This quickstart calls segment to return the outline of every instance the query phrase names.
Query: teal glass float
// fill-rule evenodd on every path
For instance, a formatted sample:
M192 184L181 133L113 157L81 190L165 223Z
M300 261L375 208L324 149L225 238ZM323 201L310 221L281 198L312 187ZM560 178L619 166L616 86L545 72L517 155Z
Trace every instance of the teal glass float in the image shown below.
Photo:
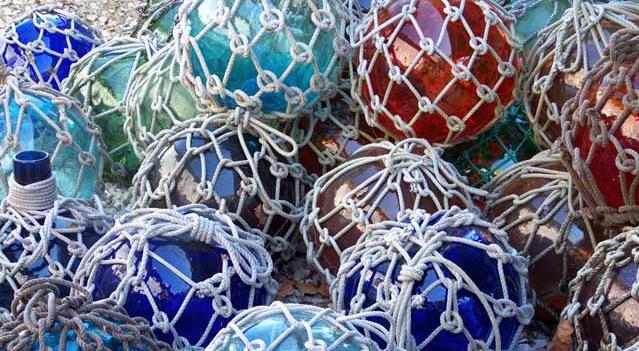
M454 146L445 150L443 154L444 159L454 164L461 174L467 177L469 185L477 187L484 185L494 177L521 161L528 160L541 151L534 140L534 135L529 125L521 104L517 104L509 108L508 114L487 131L481 134L477 139Z
M140 318L130 318L124 309L120 307L112 300L93 302L89 293L78 285L60 279L42 278L32 280L23 286L14 301L10 320L0 326L0 350L45 350L68 351L92 350L129 351L170 351L169 345L157 340L151 331L147 321ZM73 292L72 297L62 291Z
M133 32L133 35L140 36L153 35L165 42L169 42L172 38L172 34L174 26L174 21L178 11L184 0L164 0L164 1L148 4L143 11L139 22Z
M82 261L75 276L76 280L91 291L94 299L114 298L132 316L144 317L152 323L151 329L159 339L171 344L174 349L197 349L203 347L241 310L270 303L274 295L276 282L271 278L273 263L260 238L234 226L229 217L204 206L191 205L170 210L156 209L144 209L131 212L119 218L118 223L90 250Z
M387 312L392 315L399 347L406 350L429 351L470 350L481 344L484 350L514 350L521 331L532 320L533 309L527 298L527 260L508 245L506 234L470 211L454 208L430 214L422 210L409 211L392 220L369 226L366 239L360 241L352 248L343 253L341 266L335 282L331 287L333 303L339 313L356 313ZM379 317L371 316L369 320L377 322ZM385 348L383 341L377 341Z
M513 0L504 7L518 19L515 25L515 37L522 42L525 56L533 47L537 41L538 33L552 23L560 19L566 10L571 7L571 0Z
M375 343L371 340L370 335L375 333L384 335L383 328L376 330L369 322L355 318L348 319L329 309L323 309L316 306L276 302L269 306L260 306L244 311L232 320L227 328L223 329L210 344L207 350L225 351L241 351L256 348L274 351L306 350L361 351L376 351L380 350Z
M50 154L52 167L57 179L61 196L87 199L91 198L101 183L102 168L101 130L90 121L82 111L77 100L49 88L19 81L13 77L6 77L7 83L0 86L0 197L4 198L7 194L9 177L12 171L12 157L22 150L41 150Z
M111 41L97 48L78 62L73 68L71 74L64 84L63 91L81 102L84 111L102 130L102 140L107 153L105 169L105 176L113 180L129 179L139 167L140 161L134 152L129 140L127 131L125 127L125 103L135 70L147 62L156 50L154 41L147 39L137 39L122 37Z
M184 71L183 81L194 87L198 96L213 100L219 106L240 107L265 113L264 118L292 118L315 102L319 97L328 92L341 72L341 61L348 49L348 43L345 38L346 17L341 2L334 0L321 1L317 0L291 1L277 0L242 0L235 3L228 3L212 0L190 0L185 2L177 19L174 33L180 62Z
M77 17L59 10L47 7L41 7L34 10L5 29L0 37L0 57L13 72L35 83L44 84L54 89L58 90L63 80L68 76L71 65L88 53L102 41L97 31L87 23Z
M9 181L10 186L9 195L0 206L0 258L0 269L3 273L3 277L0 281L0 309L10 309L14 293L17 289L30 279L53 276L71 281L80 261L89 248L107 231L113 222L102 211L86 201L57 197L56 180L51 170L49 155L41 151L30 150L18 153L13 160L14 171Z
M175 57L175 49L172 45L168 45L159 51L145 64L140 67L134 74L125 106L126 116L125 126L135 153L140 158L144 155L146 147L155 140L158 133L189 120L208 111L198 101L194 91L180 83L179 78L180 66Z

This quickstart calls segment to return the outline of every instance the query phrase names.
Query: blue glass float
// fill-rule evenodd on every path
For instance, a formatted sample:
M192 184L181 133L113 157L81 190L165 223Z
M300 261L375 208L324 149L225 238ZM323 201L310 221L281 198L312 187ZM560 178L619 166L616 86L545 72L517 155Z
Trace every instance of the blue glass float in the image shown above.
M52 168L56 175L61 196L87 199L92 197L101 180L102 155L100 139L101 130L85 116L76 100L51 89L29 83L16 81L14 77L6 77L12 83L0 86L0 93L3 98L0 102L0 185L0 198L4 198L8 190L8 179L13 170L12 159L15 154L23 150L41 150L50 153Z
M71 280L83 254L101 237L111 224L108 218L84 202L71 199L56 199L55 180L51 178L52 174L48 154L41 151L22 151L15 156L12 189L9 196L0 208L0 223L2 240L0 249L3 259L0 265L6 275L0 285L0 307L10 308L14 291L30 279L54 276ZM24 195L16 200L13 188L18 186L34 193L28 197ZM40 207L33 207L28 200L50 198L51 202ZM33 184L45 184L49 179L51 188L33 188ZM51 228L45 221L45 216L52 216ZM53 201L58 200L58 207L54 208Z
M77 17L52 8L38 8L4 30L2 37L6 43L0 45L0 54L7 67L22 74L34 83L43 83L57 90L64 79L68 77L71 65L88 53L101 42L99 34L87 23Z
M123 37L108 42L97 48L74 65L70 75L64 84L63 91L81 102L83 109L89 116L101 129L107 155L105 171L105 177L116 181L129 180L139 167L140 161L134 151L125 128L125 102L130 90L135 70L147 62L149 57L155 52L155 41L144 38L138 39Z
M335 351L350 351L379 350L376 344L358 332L355 326L357 320L345 321L338 321L341 316L335 312L310 305L286 304L276 302L269 306L260 306L244 311L231 322L235 328L226 328L219 333L207 349L219 351L238 351L247 350L251 346L276 351L328 349Z
M341 59L348 45L345 36L346 19L344 11L340 11L341 4L334 0L323 1L313 0L291 2L280 0L259 1L255 0L241 0L231 8L229 4L222 8L223 2L211 0L190 0L185 2L176 20L175 38L181 63L185 63L186 76L184 80L199 90L198 96L213 97L219 105L234 107L238 106L282 117L292 117L316 101L323 93L327 92L341 71ZM227 17L223 22L218 19L223 12Z
M152 329L159 340L172 344L175 349L189 346L198 347L208 344L218 331L224 327L238 311L257 305L269 304L272 298L274 282L271 278L272 262L264 248L261 239L237 228L237 236L233 236L232 231L227 222L220 222L224 217L217 217L215 211L202 206L191 206L171 210L149 209L139 210L120 218L117 225L98 243L99 247L82 262L75 278L92 290L93 298L97 300L112 297L132 316L143 317L152 322ZM253 260L257 267L249 267L247 257ZM199 235L211 235L211 239L205 239ZM251 277L251 270L257 272Z
M81 350L144 351L170 350L169 345L157 340L151 331L147 321L130 318L125 311L111 300L93 302L89 294L77 285L63 280L48 278L38 278L30 281L19 291L12 310L11 318L0 327L0 350L37 350L77 351ZM73 291L73 297L67 297L69 291ZM30 327L37 324L36 328Z
M465 350L473 343L482 343L492 349L508 350L532 315L532 307L527 303L525 269L527 262L509 247L504 237L493 235L496 231L470 212L455 207L448 211L440 211L431 216L420 210L399 222L385 222L371 226L368 236L355 247L344 252L343 261L332 292L335 305L338 310L350 313L379 310L386 305L396 323L397 332L409 334L398 346L413 350L443 351L448 350ZM495 258L488 252L493 249L504 254L503 259ZM447 305L447 299L452 296L452 306ZM399 296L397 300L390 301L391 295Z
M159 135L157 141L149 146L139 171L132 180L137 208L153 207L166 208L191 204L202 204L215 209L224 209L238 226L253 233L257 233L265 239L269 252L287 254L294 251L290 243L295 233L300 191L300 181L292 175L291 166L284 158L278 156L267 142L250 132L242 132L218 123L226 121L230 114L224 113L203 118L193 119L189 124L175 126L168 132ZM285 170L279 175L278 170Z

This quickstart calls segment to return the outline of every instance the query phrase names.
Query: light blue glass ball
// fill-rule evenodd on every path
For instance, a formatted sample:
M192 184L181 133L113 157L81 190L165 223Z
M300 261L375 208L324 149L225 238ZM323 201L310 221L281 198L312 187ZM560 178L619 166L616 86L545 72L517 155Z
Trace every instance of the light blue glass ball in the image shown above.
M92 197L101 179L102 156L100 141L100 130L82 114L78 101L51 89L26 83L18 83L10 78L15 83L0 87L0 170L2 176L0 180L0 197L5 198L8 188L8 179L13 170L12 156L23 150L41 150L50 153L52 168L55 173L60 194L66 197L88 198Z
M241 351L249 349L247 342L254 347L274 351L329 349L333 351L359 351L378 350L377 346L358 332L354 325L349 322L339 321L340 315L333 311L327 311L315 306L295 304L285 304L277 302L272 305L255 307L244 312L233 320L234 327L225 329L217 336L206 350L227 351Z
M312 0L290 2L282 0L240 0L232 7L220 7L225 3L214 0L191 0L185 2L182 9L187 10L176 19L177 26L174 35L182 47L178 51L189 65L191 85L204 88L212 95L218 104L233 107L239 106L268 113L292 115L314 103L337 77L341 69L341 58L344 45L345 17L339 9L340 4L333 0L322 1Z

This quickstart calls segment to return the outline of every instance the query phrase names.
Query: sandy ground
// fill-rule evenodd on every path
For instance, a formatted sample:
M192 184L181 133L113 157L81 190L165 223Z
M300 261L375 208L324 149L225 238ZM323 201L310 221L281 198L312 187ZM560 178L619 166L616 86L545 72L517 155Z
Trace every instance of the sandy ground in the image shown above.
M0 28L17 19L33 8L40 6L55 6L77 15L93 24L102 34L105 40L122 35L126 35L127 31L134 26L146 1L100 0L64 0L60 1L38 0L0 0ZM328 288L308 266L303 256L304 249L300 248L297 256L288 262L280 262L275 276L281 285L278 298L287 302L306 303L327 307L329 303ZM528 329L524 334L516 351L540 351L548 348L548 337L538 332ZM126 203L127 194L124 189L112 188L114 185L107 185L107 194L104 198L108 204L119 203Z

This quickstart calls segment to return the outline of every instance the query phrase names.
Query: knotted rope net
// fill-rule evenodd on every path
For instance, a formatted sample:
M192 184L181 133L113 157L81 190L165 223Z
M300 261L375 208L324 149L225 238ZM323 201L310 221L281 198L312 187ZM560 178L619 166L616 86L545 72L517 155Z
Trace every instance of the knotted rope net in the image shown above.
M549 147L561 138L560 117L563 109L569 99L575 97L587 78L593 75L591 71L595 64L603 55L604 50L608 45L610 34L624 28L639 28L639 4L629 1L613 2L601 4L583 0L574 0L572 7L566 11L561 19L555 22L542 31L527 60L529 69L523 82L522 95L527 114L537 141L542 147Z
M307 350L351 350L374 351L380 349L370 336L381 338L390 344L392 343L391 336L382 326L364 319L365 314L355 315L341 315L330 309L323 309L312 305L292 304L285 304L278 301L269 306L258 306L244 311L237 315L216 337L206 349L207 351L238 350L291 350L294 346L302 345ZM268 331L281 329L280 333L273 335ZM263 333L259 332L261 326L265 329ZM374 312L367 315L382 315Z
M378 130L367 125L359 105L350 97L348 90L338 89L332 98L319 101L310 112L293 121L291 136L298 142L299 160L305 167L308 173L320 176L346 161L360 147L367 144L384 141L391 137Z
M158 38L165 43L172 41L172 33L175 17L179 8L182 4L184 0L164 0L153 3L148 2L143 9L138 22L132 32L132 36L146 36L150 34Z
M393 220L409 211L419 208L434 212L456 205L466 208L476 209L470 196L486 194L467 185L465 179L461 177L453 165L441 159L441 149L433 147L422 139L407 139L397 144L386 142L370 144L358 150L352 158L320 177L306 197L305 214L301 224L301 230L307 249L307 259L330 282L336 273L344 249L355 244L368 225L386 220Z
M570 162L581 194L585 202L584 213L592 218L601 217L602 225L639 224L639 205L637 201L639 178L639 150L635 145L635 138L628 128L632 128L635 122L639 100L634 82L639 75L639 27L619 31L612 35L609 48L585 78L578 95L568 103L562 112L563 141L565 145L566 155Z
M562 317L570 322L574 329L573 338L573 347L577 350L631 351L636 349L639 345L639 319L636 314L639 304L639 231L634 228L611 239L600 243L592 257L571 283L572 300L562 313Z
M125 104L131 91L131 87L136 69L144 64L157 50L159 44L152 38L135 39L127 37L121 37L112 40L93 50L74 65L70 74L63 87L64 92L80 101L84 111L102 130L102 143L105 147L106 152L105 156L109 173L121 179L131 175L139 166L139 161L135 155L127 134L124 129L125 119Z
M0 165L2 172L0 179L0 196L5 196L8 192L8 178L12 171L12 157L19 151L37 149L50 153L52 169L56 172L60 193L64 196L72 197L91 198L96 190L101 186L102 172L102 147L100 142L101 134L100 128L86 117L76 100L68 96L48 88L21 81L12 76L6 76L4 85L0 85L0 117L3 121L0 131Z
M292 239L302 215L299 208L303 197L301 181L307 175L299 163L294 163L280 155L284 152L279 144L273 142L272 135L279 135L283 138L289 138L282 133L265 125L246 122L252 118L248 112L237 109L205 117L196 118L181 126L177 126L159 134L157 140L148 147L146 157L134 178L133 185L137 207L153 206L170 208L193 203L200 203L219 210L227 215L240 227L263 238L271 252L277 252L286 257L293 253ZM289 144L295 150L295 145L291 140Z
M483 188L489 192L486 203L486 218L508 234L509 242L518 252L522 256L529 258L530 262L529 268L531 285L536 295L534 301L539 320L557 322L561 311L568 299L568 284L577 274L578 269L584 265L599 242L607 239L605 230L581 215L580 210L583 202L576 189L573 177L568 171L559 154L545 151L528 160L523 161L497 176Z
M173 209L139 209L120 217L113 228L95 245L91 248L77 270L75 280L94 294L100 288L98 278L102 269L117 272L119 282L110 295L121 307L137 293L144 301L139 303L148 304L152 330L158 335L168 335L174 349L202 348L213 338L216 329L241 310L262 303L270 303L276 292L276 283L271 277L273 263L261 238L238 228L226 214L201 205L190 205ZM184 262L174 262L159 250L154 252L153 246L162 241L183 245L205 244L209 249L216 247L224 250L221 271L198 281L203 272L192 272ZM187 285L188 289L185 295L174 296L181 300L177 311L171 307L165 310L159 308L162 296L155 297L158 283L170 288L171 284ZM213 312L208 316L203 316L201 309L194 315L191 305L195 299L209 299ZM159 281L151 272L157 269L169 270L178 283ZM187 339L186 334L196 327L203 331L201 335ZM239 297L243 288L249 289L249 293L245 298ZM123 255L119 254L122 244L129 248ZM195 319L187 323L183 318ZM184 318L185 311L192 311Z
M68 72L70 64L78 61L85 52L79 53L75 46L78 41L89 44L91 48L99 46L103 42L98 32L89 24L75 16L50 6L40 6L32 10L23 17L12 22L0 35L0 51L6 59L6 53L9 49L13 54L19 55L22 59L10 63L10 68L13 74L33 83L46 85L56 89L61 86L65 77L58 77L59 72ZM24 33L22 41L16 25L30 19L39 32L33 36L34 40L24 42ZM40 61L38 57L42 53L54 58L53 67L49 71L41 72L39 67ZM46 36L52 34L63 35L67 39L63 41L56 39L55 46L48 42ZM56 16L62 17L65 21L60 21Z
M515 350L518 336L532 318L533 310L527 298L527 261L508 245L506 233L467 210L462 210L455 206L448 210L430 214L422 210L407 211L392 220L369 225L363 238L354 246L344 251L340 271L331 287L332 301L337 310L352 313L383 311L391 313L395 327L397 346L410 350L428 350L432 343L442 343L436 339L440 334L465 339L469 350ZM476 320L486 320L490 326L490 333L483 333L477 340ZM461 310L458 298L475 307ZM430 318L440 322L435 325L423 318ZM501 324L514 324L511 330ZM415 330L422 334L419 340ZM481 279L491 280L489 285ZM487 259L492 267L485 266ZM460 349L466 345L455 344ZM413 318L420 313L427 315Z
M0 288L1 292L0 307L10 308L13 293L30 279L49 276L61 279L72 280L80 261L86 254L88 250L113 224L111 219L104 213L100 200L96 197L93 204L83 200L57 197L56 181L53 176L43 181L24 186L16 182L11 175L9 196L0 204Z
M431 128L446 130L434 140L437 144L450 145L476 135L487 129L503 115L512 101L519 63L518 52L520 45L512 35L514 18L500 7L490 2L470 0L395 0L373 7L357 27L352 43L355 53L356 76L353 81L352 94L361 105L368 123L393 135L405 135L411 137L422 137ZM463 62L452 56L467 57ZM453 41L459 41L459 45L450 47ZM428 119L430 127L423 122Z
M179 82L179 75L180 67L175 55L172 45L167 45L155 54L150 60L135 71L127 96L125 109L126 113L125 128L134 151L138 158L143 159L145 155L145 150L156 138L157 134L164 130L183 123L199 115L207 112L206 108L197 103L197 97L194 91Z
M179 10L174 31L175 48L181 70L180 77L182 83L191 88L204 105L240 107L252 111L268 112L260 117L264 120L291 120L334 87L335 79L341 74L342 60L350 50L345 35L347 13L342 3L336 0L319 1L315 0L293 1L254 2L249 0L223 1L213 4L200 0L186 0Z
M170 350L169 345L157 340L152 333L147 321L142 318L130 318L124 309L116 305L113 300L92 301L90 294L79 286L65 280L50 278L40 278L29 281L18 291L11 307L12 319L0 326L0 347L8 351L31 350L63 350L74 349L104 351L118 349L126 351L143 350ZM76 292L73 297L61 297L61 288Z

